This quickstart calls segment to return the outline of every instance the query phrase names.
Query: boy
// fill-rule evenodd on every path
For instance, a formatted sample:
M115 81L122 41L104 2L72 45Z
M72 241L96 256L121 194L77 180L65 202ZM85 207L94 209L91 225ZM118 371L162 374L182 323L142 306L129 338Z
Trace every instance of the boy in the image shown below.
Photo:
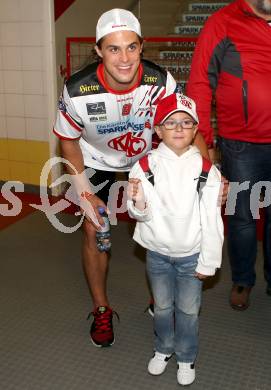
M218 203L221 180L220 174L215 166L211 166L204 186L200 184L203 165L203 159L196 147L191 145L198 128L198 118L194 101L183 95L174 93L164 98L158 103L154 119L154 127L158 136L162 141L157 149L148 153L148 169L143 169L142 161L137 162L131 170L128 189L128 213L138 221L134 235L134 240L147 249L147 259L146 266L155 302L154 313L155 353L148 365L148 372L153 375L159 375L163 373L171 356L174 352L178 363L177 380L180 385L190 385L195 379L195 371L194 364L198 350L198 316L201 300L202 280L214 274L221 264L223 237L223 226L220 209ZM145 171L150 175L147 179Z

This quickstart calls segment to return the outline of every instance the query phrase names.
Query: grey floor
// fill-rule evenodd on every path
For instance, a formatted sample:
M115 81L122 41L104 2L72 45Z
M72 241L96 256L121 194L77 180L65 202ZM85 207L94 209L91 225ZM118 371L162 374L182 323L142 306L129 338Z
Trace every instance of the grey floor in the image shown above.
M81 232L66 234L58 232L41 213L37 212L0 232L1 255L0 282L0 389L7 390L154 390L181 389L176 380L176 362L172 359L169 363L166 371L161 377L151 377L146 370L146 365L152 353L152 319L144 310L148 301L148 292L145 279L144 254L131 240L132 226L123 222L113 229L113 253L110 266L109 291L112 306L120 314L120 322L115 321L116 344L111 348L105 349L95 348L90 342L88 334L90 322L85 319L92 306L81 268L80 253ZM245 312L235 312L228 306L228 294L231 285L227 257L225 252L223 267L213 286L208 285L203 294L203 304L200 317L200 352L196 363L197 376L196 381L190 388L197 390L271 390L271 384L271 298L265 294L265 286L262 275L262 257L260 249L257 270L258 279L251 298L251 307ZM73 224L73 217L66 216L67 223Z

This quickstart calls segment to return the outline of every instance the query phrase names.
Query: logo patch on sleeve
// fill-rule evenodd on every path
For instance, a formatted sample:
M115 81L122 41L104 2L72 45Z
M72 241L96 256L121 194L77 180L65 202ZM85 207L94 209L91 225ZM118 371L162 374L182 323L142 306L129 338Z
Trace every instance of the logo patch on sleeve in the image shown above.
M62 95L61 95L58 102L58 106L59 110L65 113L67 112L66 104Z

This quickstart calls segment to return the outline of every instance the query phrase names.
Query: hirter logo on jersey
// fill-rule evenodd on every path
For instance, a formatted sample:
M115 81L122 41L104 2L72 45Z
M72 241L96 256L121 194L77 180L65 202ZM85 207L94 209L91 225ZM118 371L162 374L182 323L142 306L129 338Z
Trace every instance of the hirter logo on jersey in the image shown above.
M122 116L126 116L130 114L131 109L132 105L131 103L126 103L128 104L124 104L122 110Z
M120 136L110 140L108 143L109 147L118 151L125 152L127 157L132 157L142 153L146 148L147 144L145 140L139 136L143 134L142 133L141 131L136 138L131 132L128 133Z
M87 103L86 106L88 115L101 115L106 114L106 111L105 102L99 102L95 103Z

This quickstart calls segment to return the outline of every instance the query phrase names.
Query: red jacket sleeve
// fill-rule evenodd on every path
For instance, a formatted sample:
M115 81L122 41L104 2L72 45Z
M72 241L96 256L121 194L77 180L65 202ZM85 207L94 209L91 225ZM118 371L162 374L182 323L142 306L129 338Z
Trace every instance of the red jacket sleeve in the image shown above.
M205 141L209 147L212 147L214 130L211 126L211 113L212 109L211 105L213 93L216 87L219 75L220 63L222 59L221 55L217 56L217 48L223 44L223 40L226 36L226 20L220 20L218 12L209 18L206 23L199 36L193 56L190 74L186 90L186 94L196 102L198 117L199 115L199 130L204 137ZM221 54L221 50L218 52Z

